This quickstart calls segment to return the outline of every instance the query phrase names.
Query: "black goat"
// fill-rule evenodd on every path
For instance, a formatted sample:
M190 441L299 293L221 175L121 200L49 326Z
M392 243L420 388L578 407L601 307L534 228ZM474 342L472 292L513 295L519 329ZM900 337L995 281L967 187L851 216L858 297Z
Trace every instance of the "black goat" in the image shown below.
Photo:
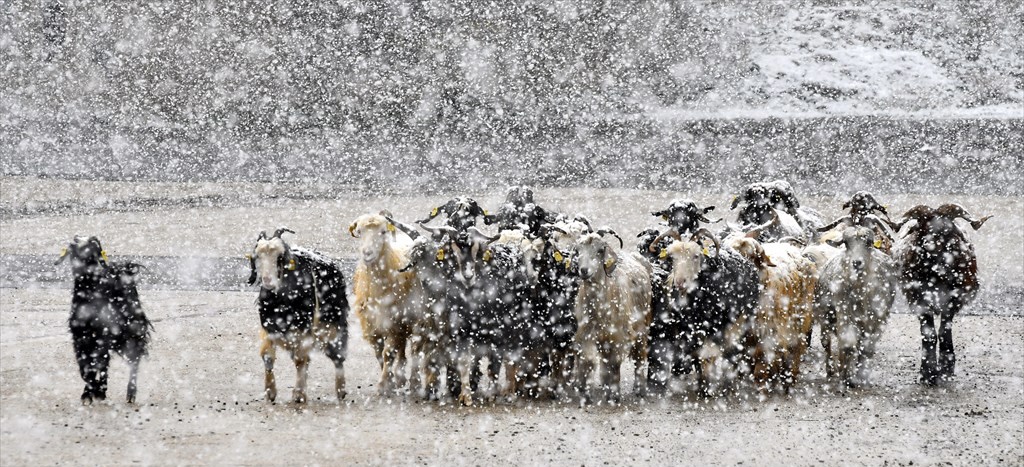
M732 365L742 365L747 356L726 339L730 331L744 338L749 329L760 297L760 280L754 264L731 249L720 247L718 239L705 229L700 229L685 240L672 228L652 241L650 248L656 247L666 235L675 239L666 249L658 251L660 256L671 264L667 277L663 280L659 300L652 309L652 313L657 313L651 331L648 385L653 391L663 392L670 376L689 372L695 365L700 368L701 391L709 392L706 376L709 369L700 356L701 350L706 344L714 344L723 348L724 356ZM702 243L709 239L716 247L713 255Z
M413 334L421 343L419 348L423 353L423 378L425 385L424 398L438 401L443 395L440 378L441 371L445 369L448 392L455 398L459 397L461 388L452 357L454 350L451 342L448 294L457 266L450 242L459 235L454 228L446 226L438 227L419 225L430 234L429 238L422 236L415 228L387 217L390 223L415 241L408 254L409 263L399 271L413 270L422 285L425 315L422 320L414 326ZM473 380L478 384L480 371Z
M71 314L68 321L80 374L86 385L80 399L85 405L106 398L109 364L111 352L119 353L129 363L130 371L126 401L133 404L136 398L138 369L141 358L146 355L152 325L143 312L134 278L140 265L128 262L120 263L109 263L99 240L95 237L75 237L55 264L59 263L69 256L74 277L74 285Z
M542 208L535 203L533 197L533 192L529 187L521 186L514 186L509 189L505 201L496 214L486 214L483 219L486 225L497 224L498 231L521 229L533 238L540 236L542 224L556 222L557 215Z
M655 216L660 217L666 221L670 229L673 229L681 235L691 234L701 227L700 223L705 223L718 222L709 220L705 215L716 208L714 206L698 207L694 201L687 199L673 200L668 208L650 213ZM641 251L645 256L649 256L649 253Z
M532 315L529 332L531 339L529 344L525 382L527 395L539 395L540 380L546 376L549 381L554 397L567 397L572 384L572 378L575 361L574 337L577 330L577 321L574 313L576 296L579 287L577 265L572 261L573 251L561 251L550 236L552 229L542 228L539 236L544 242L542 252L532 261L536 275L536 281L529 296Z
M261 286L257 301L261 328L260 354L265 364L265 395L272 403L276 398L276 386L273 370L277 345L289 351L297 370L297 379L292 400L298 404L306 401L307 372L311 349L316 346L322 349L335 365L335 389L339 402L345 397L344 361L346 357L348 336L347 321L349 308L344 277L335 261L318 253L290 246L280 238L283 233L293 231L281 228L270 237L261 231L253 252L249 257L251 272L248 282L253 285L260 278Z
M790 184L782 179L771 182L753 183L745 187L743 191L732 200L731 209L735 209L743 202L743 206L736 217L744 231L751 227L768 223L773 219L773 210L782 214L778 228L764 229L760 241L775 241L788 236L794 237L805 242L817 240L819 230L824 224L820 214L811 208L801 206Z
M452 253L458 266L447 293L450 316L451 343L454 349L454 359L462 384L458 400L467 406L472 404L475 371L483 357L487 357L489 364L489 376L496 385L496 377L502 363L506 364L507 389L514 391L517 387L518 369L529 334L531 312L528 299L528 280L522 260L522 252L509 245L490 245L498 237L488 238L472 227L459 235L451 244Z
M952 321L956 314L973 300L979 288L977 261L973 246L954 221L958 218L968 221L974 230L978 230L991 215L976 220L961 206L954 204L944 204L935 209L922 205L916 206L905 213L903 224L913 221L901 244L896 249L901 268L901 287L910 307L918 314L922 335L921 382L933 385L942 380L954 377L955 356L952 338ZM936 336L935 317L941 319L941 331ZM938 354L935 348L938 339Z
M842 204L842 209L849 209L849 213L840 217L831 223L817 229L820 232L826 232L841 227L837 233L848 227L858 226L872 229L876 233L878 248L887 254L891 252L894 234L892 229L897 226L889 217L886 207L877 202L871 193L864 191L859 191L852 196L850 200Z
M474 199L467 197L457 197L450 200L443 205L434 208L427 218L417 221L417 223L426 223L443 213L447 218L446 225L455 229L459 232L464 232L466 229L475 225L477 217L489 215L486 211L482 209Z

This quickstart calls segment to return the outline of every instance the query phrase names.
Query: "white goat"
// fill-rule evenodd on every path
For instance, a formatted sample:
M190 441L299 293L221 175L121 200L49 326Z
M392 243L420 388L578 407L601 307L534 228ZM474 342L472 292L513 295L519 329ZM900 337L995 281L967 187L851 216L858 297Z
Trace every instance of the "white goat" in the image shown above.
M582 236L577 244L580 284L576 299L575 311L578 327L574 340L579 354L577 381L583 393L589 398L587 384L596 366L601 365L599 376L605 399L618 401L620 392L620 366L628 351L635 364L635 377L634 392L639 395L645 393L648 334L651 321L651 283L652 265L637 252L616 251L597 233L590 233Z
M353 237L362 239L359 256L353 279L353 311L359 317L364 337L371 345L381 367L381 373L378 390L384 396L405 384L406 345L410 342L416 322L423 318L422 285L413 271L400 271L409 263L408 252L412 242L405 237L397 237L395 227L382 215L369 214L358 217L348 228ZM415 390L419 388L418 356L419 352L417 342L413 341L413 357L410 387Z
M882 329L888 318L897 291L897 268L891 257L878 249L875 230L867 227L856 226L846 228L843 232L843 240L846 250L828 262L820 274L814 296L814 318L821 326L822 343L827 355L827 371L829 376L838 376L845 385L854 386L864 381L866 360L873 356L877 342L881 336Z
M807 347L806 337L812 326L812 299L817 273L815 265L811 260L803 256L800 248L788 243L762 243L754 239L760 234L756 230L743 235L734 234L726 238L725 243L752 261L757 269L761 284L761 294L754 322L754 333L756 340L754 351L754 378L765 390L776 384L786 391L796 382L802 356Z

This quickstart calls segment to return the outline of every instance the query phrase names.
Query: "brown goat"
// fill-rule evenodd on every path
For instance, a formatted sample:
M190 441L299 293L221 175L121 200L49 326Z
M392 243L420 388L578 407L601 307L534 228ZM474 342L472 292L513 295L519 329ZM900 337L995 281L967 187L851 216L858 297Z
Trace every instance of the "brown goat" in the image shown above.
M901 265L901 287L910 307L918 314L922 333L921 382L933 385L954 375L955 357L952 339L952 321L954 316L976 296L979 286L976 255L973 246L955 223L956 217L969 221L974 230L978 230L991 215L975 221L961 205L945 204L935 209L922 205L916 206L905 213L902 226L913 221L896 253ZM937 336L935 322L936 314L941 320L941 328Z

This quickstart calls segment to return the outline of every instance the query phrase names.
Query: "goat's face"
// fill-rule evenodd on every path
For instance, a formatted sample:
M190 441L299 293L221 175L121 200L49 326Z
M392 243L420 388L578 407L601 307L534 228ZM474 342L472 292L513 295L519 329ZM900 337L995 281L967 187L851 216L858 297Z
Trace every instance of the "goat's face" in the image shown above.
M732 207L735 208L742 202L744 205L738 214L738 221L742 224L761 224L769 220L773 206L772 195L773 190L761 183L756 183L748 186L743 194L733 200Z
M80 275L91 274L106 263L106 254L102 247L100 242L97 237L88 237L76 236L63 252L57 262L58 263L70 256L72 270L75 275Z
M486 214L474 199L467 197L456 197L447 203L443 208L448 218L447 224L461 232L475 225L477 217Z
M843 242L846 248L846 253L844 257L850 272L858 276L863 275L870 264L871 260L872 250L875 246L876 242L875 237L875 232L871 229L864 227L857 226L845 229L843 233Z
M281 284L281 278L284 273L287 248L282 239L278 238L260 238L257 242L254 251L254 257L255 269L260 280L262 288L273 291L277 290Z
M776 180L765 184L768 191L769 201L773 207L783 209L790 213L794 213L796 209L800 207L799 202L796 197L795 192L792 187L787 181L781 180Z
M665 220L669 226L681 234L686 234L694 232L700 227L700 222L709 223L710 221L705 215L716 208L713 206L699 208L694 201L687 199L681 199L672 201L667 209L651 213Z
M617 265L618 257L615 251L598 234L590 233L582 236L577 245L578 268L580 277L584 280L600 280L613 272Z
M395 239L395 229L383 215L369 214L358 217L349 228L349 232L353 237L362 239L359 250L361 260L367 264L373 264L381 259L385 245Z
M702 268L707 249L696 242L687 240L673 242L664 249L664 255L670 260L672 265L670 278L673 286L688 293L697 288L697 279Z

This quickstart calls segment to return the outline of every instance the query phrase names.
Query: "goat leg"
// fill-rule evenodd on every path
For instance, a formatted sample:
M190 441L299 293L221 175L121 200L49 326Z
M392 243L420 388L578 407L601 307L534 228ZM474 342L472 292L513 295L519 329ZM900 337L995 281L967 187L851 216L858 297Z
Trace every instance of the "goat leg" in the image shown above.
M941 315L941 328L939 338L938 371L941 378L948 380L954 376L955 364L955 356L952 331L954 314L952 312Z
M458 396L458 402L465 406L472 406L473 402L473 393L472 384L474 369L478 365L472 351L466 350L459 353L457 357L457 362L458 372L461 382L461 390Z
M645 397L647 393L648 370L648 363L649 359L648 350L648 336L642 336L634 345L631 351L631 355L634 365L634 394L638 397ZM618 374L618 369L613 370Z
M303 342L292 352L292 359L296 367L296 384L293 393L293 402L297 404L302 404L306 402L306 391L308 376L308 368L310 360L309 349Z
M130 372L126 395L126 402L129 404L134 404L136 399L137 387L137 380L139 365L140 363L138 358L133 358L128 360Z
M936 355L936 331L934 323L934 317L931 310L924 310L919 316L922 338L922 352L921 356L920 381L925 384L932 385L936 384L937 380Z
M261 332L262 336L261 347L259 352L264 364L265 372L265 396L268 402L274 403L277 395L276 383L273 371L276 353L274 344L267 336L265 332Z

